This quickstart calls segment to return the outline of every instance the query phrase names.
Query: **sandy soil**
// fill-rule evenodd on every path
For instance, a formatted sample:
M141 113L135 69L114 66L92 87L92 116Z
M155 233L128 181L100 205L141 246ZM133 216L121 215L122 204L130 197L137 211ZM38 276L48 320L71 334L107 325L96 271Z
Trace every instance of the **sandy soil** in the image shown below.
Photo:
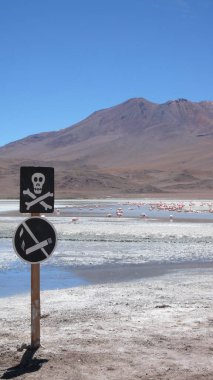
M0 378L7 379L16 377L20 379L101 380L132 380L141 379L184 380L213 379L213 272L212 268L186 269L159 277L145 279L140 281L111 284L98 285L55 291L42 292L41 347L34 355L24 345L28 345L30 341L30 299L29 295L1 299L0 324L1 337L0 346Z

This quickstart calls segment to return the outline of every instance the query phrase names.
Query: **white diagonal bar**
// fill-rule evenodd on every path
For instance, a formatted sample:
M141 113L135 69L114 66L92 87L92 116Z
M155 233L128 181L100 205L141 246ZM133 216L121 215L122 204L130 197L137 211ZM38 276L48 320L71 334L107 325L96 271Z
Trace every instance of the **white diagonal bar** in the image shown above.
M33 239L35 243L39 244L39 241L38 240L30 229L24 221L22 224L31 237ZM42 252L44 253L47 258L48 256L48 255L44 248L41 248Z

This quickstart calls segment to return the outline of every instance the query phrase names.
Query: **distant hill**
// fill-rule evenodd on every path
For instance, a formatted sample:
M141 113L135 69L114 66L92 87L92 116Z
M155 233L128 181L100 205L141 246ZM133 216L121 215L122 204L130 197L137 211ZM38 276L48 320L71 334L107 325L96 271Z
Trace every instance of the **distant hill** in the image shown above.
M141 98L134 98L116 106L95 112L82 121L70 127L54 132L46 132L29 136L0 148L0 179L1 183L0 196L19 196L19 165L39 165L54 166L56 170L56 188L58 196L111 196L135 194L174 193L205 194L210 195L213 190L213 102L205 101L196 103L184 99L180 99L160 104L153 103Z

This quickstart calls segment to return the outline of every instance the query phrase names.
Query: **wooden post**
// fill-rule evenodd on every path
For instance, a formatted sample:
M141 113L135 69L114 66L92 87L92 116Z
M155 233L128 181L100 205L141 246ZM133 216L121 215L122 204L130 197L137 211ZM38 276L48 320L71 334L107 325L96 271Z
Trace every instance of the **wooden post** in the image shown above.
M38 348L40 345L40 264L31 264L31 347L34 348Z
M40 345L40 264L31 264L31 348L36 349L41 346ZM31 213L31 216L40 216L40 213Z

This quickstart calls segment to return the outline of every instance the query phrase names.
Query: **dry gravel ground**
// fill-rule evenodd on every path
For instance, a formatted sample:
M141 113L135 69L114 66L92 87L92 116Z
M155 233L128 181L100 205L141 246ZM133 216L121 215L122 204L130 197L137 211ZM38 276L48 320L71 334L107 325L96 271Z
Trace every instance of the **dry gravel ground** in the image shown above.
M0 324L1 339L0 344L0 375L2 379L16 378L20 379L91 380L134 380L138 379L149 380L188 380L213 379L213 269L188 269L158 277L132 282L98 285L55 291L46 291L42 293L41 347L34 355L21 344L29 344L30 338L30 300L29 295L1 299Z

